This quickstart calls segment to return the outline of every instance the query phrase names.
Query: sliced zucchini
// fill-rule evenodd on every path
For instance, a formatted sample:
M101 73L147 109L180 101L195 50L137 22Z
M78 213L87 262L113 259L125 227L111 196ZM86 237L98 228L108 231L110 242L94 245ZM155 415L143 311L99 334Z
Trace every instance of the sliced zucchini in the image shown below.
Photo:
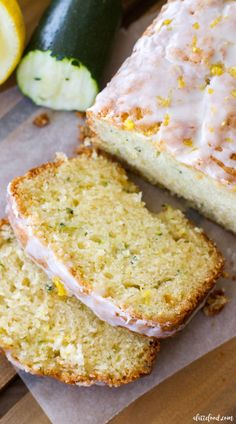
M106 62L108 58L115 32L121 17L121 0L54 0L40 22L25 53L25 55L18 68L17 79L19 87L24 94L29 97L38 105L50 107L57 110L75 110L84 111L93 104L99 90Z
M39 50L35 50L26 55L22 62L17 74L18 82L20 88L23 93L28 96L38 105L42 105L57 110L78 110L83 111L87 109L88 105L92 105L98 92L98 84L91 76L90 72L84 65L74 66L73 59L69 59L65 58L59 61L48 52L43 52Z

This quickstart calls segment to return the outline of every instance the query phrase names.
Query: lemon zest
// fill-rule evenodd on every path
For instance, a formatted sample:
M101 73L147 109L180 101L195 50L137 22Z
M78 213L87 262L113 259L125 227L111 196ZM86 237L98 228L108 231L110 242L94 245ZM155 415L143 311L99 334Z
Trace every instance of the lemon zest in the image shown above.
M165 98L161 96L157 96L159 106L164 107L169 107L171 103L171 99L170 97L166 98Z
M63 283L61 281L59 277L54 277L52 280L55 285L55 288L56 286L58 292L58 296L63 297L63 296L67 296L68 294L65 288Z
M192 147L193 146L193 142L191 138L188 138L183 140L183 144L188 147Z
M198 22L195 22L192 26L193 28L197 30L200 29L200 26Z
M168 126L170 121L170 117L169 114L166 114L164 117L163 124L164 126Z
M162 25L167 26L171 24L173 20L171 19L167 19L163 21Z
M124 125L125 129L129 130L133 130L135 127L135 125L133 121L129 118L127 118L124 123Z
M185 88L186 84L184 79L183 76L179 76L178 79L178 88L181 88L179 89Z
M214 93L214 89L212 88L208 88L208 92L209 94L213 94Z
M216 64L214 64L210 67L210 71L212 76L221 76L224 72L224 65L220 63Z
M221 22L222 18L222 16L220 16L216 18L210 25L211 28L213 28Z
M236 78L236 67L233 67L229 68L228 73L229 71L229 73L232 77Z

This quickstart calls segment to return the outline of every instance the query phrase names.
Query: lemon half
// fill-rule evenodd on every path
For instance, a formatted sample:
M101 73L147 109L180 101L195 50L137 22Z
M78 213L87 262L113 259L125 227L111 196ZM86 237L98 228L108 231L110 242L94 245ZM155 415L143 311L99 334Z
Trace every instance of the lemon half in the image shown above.
M24 49L25 39L25 28L22 14L19 6L17 0L0 0L0 84L6 81L6 80L12 73L19 62Z

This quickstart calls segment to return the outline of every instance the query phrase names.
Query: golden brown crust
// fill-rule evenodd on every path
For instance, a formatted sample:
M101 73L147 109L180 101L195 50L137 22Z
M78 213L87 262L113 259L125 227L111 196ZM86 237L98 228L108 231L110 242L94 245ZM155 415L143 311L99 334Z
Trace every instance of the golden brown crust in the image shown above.
M37 372L33 370L33 366L32 362L23 361L24 363L18 358L16 353L12 353L14 350L13 346L9 346L2 344L4 343L0 340L1 347L3 354L5 350L5 352L9 353L12 358L13 362L18 363L25 371L37 376L46 377L50 377L55 379L61 382L72 385L82 385L89 386L94 384L99 383L107 385L111 387L118 387L122 385L130 383L142 377L150 374L152 370L156 356L160 349L160 344L157 339L150 339L150 344L146 351L146 364L141 368L134 371L128 375L125 375L119 379L114 377L114 378L109 374L99 374L95 372L90 374L87 376L76 373L76 371L72 371L70 366L68 366L68 371L64 368L60 369L57 365L54 369L43 369Z
M62 162L62 160L57 160L59 161L51 162L47 163L35 168L33 168L30 170L23 176L18 177L13 180L10 184L11 191L11 195L14 197L17 204L19 208L19 212L23 213L26 217L27 216L27 212L23 206L23 202L21 202L19 196L18 192L18 188L19 184L25 180L27 180L35 177L39 175L44 172L44 171L49 169L52 171L58 167Z
M142 377L151 373L154 363L156 356L160 349L160 343L156 340L150 341L150 347L147 351L147 360L146 365L142 368L134 372L119 379L111 377L111 375L102 374L94 373L87 376L79 375L75 373L71 374L66 371L60 371L56 369L54 371L50 371L44 370L41 375L51 377L56 379L67 384L73 385L78 384L90 385L98 383L103 383L111 387L117 387L126 384L130 383Z
M168 318L163 315L162 317L156 317L154 316L152 320L149 320L150 326L154 326L157 324L161 324L161 328L165 331L172 331L183 325L187 322L189 318L194 312L202 304L204 300L213 288L223 272L224 268L225 261L222 255L219 251L216 246L208 237L205 233L201 233L201 235L208 244L210 248L214 251L216 261L215 266L211 273L208 277L202 284L202 288L197 291L194 297L186 301L186 305L183 310L181 314L178 314L178 316L170 322L168 322ZM137 315L132 315L132 318L137 319L147 319L142 315L135 314ZM193 223L189 222L190 225L194 227Z
M206 240L210 249L215 253L215 266L207 278L202 284L202 288L197 291L191 299L187 299L182 311L182 312L170 320L169 316L154 316L151 320L142 314L136 314L132 313L130 322L134 322L139 319L146 320L151 328L160 325L163 331L171 332L175 330L177 331L179 327L184 325L197 308L201 305L205 298L214 286L217 280L222 274L224 266L224 258L215 245L204 233L199 234ZM11 195L14 199L19 213L23 215L23 218L27 217L27 213L24 209L23 205L18 194L18 185L26 179L34 178L36 176L42 173L46 169L55 169L63 162L60 160L55 162L42 165L40 167L30 170L28 173L21 177L16 178L11 184ZM92 289L89 283L83 280L83 276L78 276L77 271L72 273L79 285L83 287L83 292L87 295L91 293ZM109 154L104 152L100 153L98 149L94 148L98 153L106 157L115 161L115 157L113 157ZM86 154L90 156L93 150L90 148L81 149L81 154ZM22 235L22 228L18 235L18 229L13 228L19 240L27 234ZM118 306L120 310L125 313L127 308ZM35 262L42 266L36 258L33 258ZM125 172L121 165L117 164L123 172ZM117 306L113 301L114 305Z
M23 214L27 217L27 212L23 206L23 202L21 202L20 197L18 191L18 187L23 181L27 180L32 179L43 173L46 170L50 170L53 174L53 171L57 168L63 163L63 159L59 158L54 161L55 162L50 162L43 164L38 167L33 168L28 171L24 176L17 177L11 181L10 186L10 191L11 195L15 200L17 204L19 212ZM89 158L92 154L94 152L106 158L115 163L115 164L121 173L126 173L119 162L118 162L107 153L103 151L98 147L93 146L92 148L87 147L83 145L81 145L77 152L78 155L85 155ZM75 159L76 161L76 157L71 159Z
M32 367L32 363L28 362L21 362L19 358L14 354L11 353L14 350L12 346L4 346L3 342L0 339L1 348L5 351L10 353L12 357L14 361L18 362L20 367L25 368L25 371L29 372L34 375L54 378L55 379L67 384L74 385L78 384L85 385L92 385L98 383L102 383L111 387L117 387L126 384L130 383L142 377L150 374L152 370L156 357L156 356L160 349L160 345L157 339L150 339L150 345L146 351L147 355L146 360L146 364L141 368L134 371L128 375L124 375L121 379L114 378L110 375L94 373L87 376L81 375L75 372L71 372L69 365L68 367L69 371L64 369L60 370L57 366L53 369L43 369L39 372L34 371Z
M0 219L0 228L1 228L5 225L9 225L9 222L7 218L4 218Z

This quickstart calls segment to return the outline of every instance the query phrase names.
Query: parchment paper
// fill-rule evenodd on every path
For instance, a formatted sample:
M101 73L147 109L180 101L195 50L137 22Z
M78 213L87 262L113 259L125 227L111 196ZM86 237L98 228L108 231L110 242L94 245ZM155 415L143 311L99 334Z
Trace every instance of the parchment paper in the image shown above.
M20 371L21 376L53 423L60 424L104 424L132 401L177 371L198 358L236 335L235 323L236 301L236 282L229 279L219 281L218 286L224 287L230 302L220 314L212 318L206 318L201 311L182 333L162 343L161 352L153 372L151 375L122 388L113 389L102 387L83 388L66 386L50 379L34 377ZM63 151L72 156L77 145L79 132L78 127L80 120L74 113L63 113L48 111L51 121L50 125L41 129L35 127L32 123L34 116L39 114L42 110L33 106L31 102L21 96L16 88L0 95L0 214L4 217L5 203L5 192L7 183L14 177L43 162L52 159L56 151ZM215 240L227 259L227 268L231 275L236 274L236 237L202 217L197 213L187 207L186 203L171 196L163 190L155 188L137 177L132 176L144 192L144 197L149 208L154 211L158 211L164 202L182 208L192 220L203 227L211 238ZM136 23L127 31L122 30L118 37L112 61L107 73L108 79L128 54L134 42L152 19L149 15Z

